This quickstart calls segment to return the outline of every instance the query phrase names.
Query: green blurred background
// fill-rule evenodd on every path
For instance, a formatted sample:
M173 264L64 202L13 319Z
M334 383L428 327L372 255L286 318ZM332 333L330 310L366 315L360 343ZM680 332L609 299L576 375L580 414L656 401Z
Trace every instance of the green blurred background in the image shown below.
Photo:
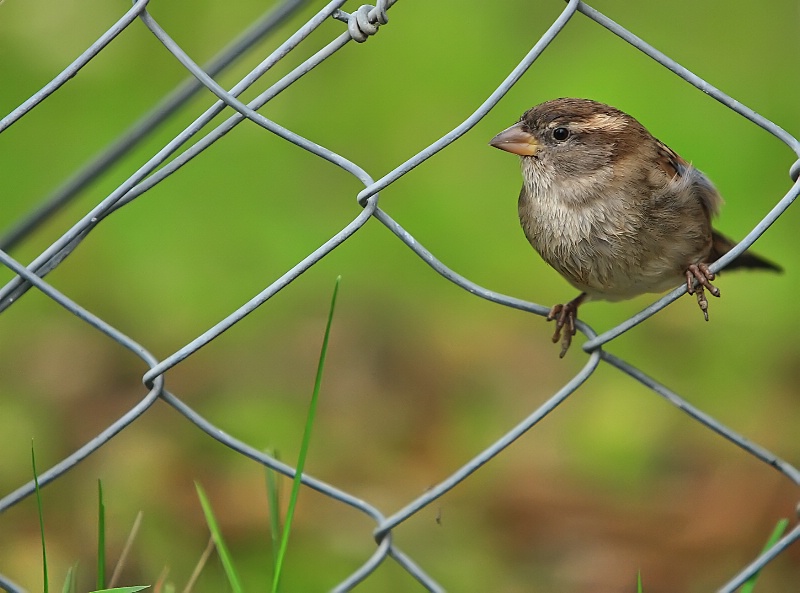
M587 359L578 345L561 361L544 320L480 300L438 276L375 220L251 316L167 374L167 387L221 428L258 448L275 447L286 461L297 455L334 278L343 277L307 471L391 513L443 479L517 423L571 378ZM583 387L539 426L450 493L396 529L395 542L450 591L607 593L633 590L640 569L647 593L713 591L755 557L778 518L793 517L798 491L782 476L704 428L613 368L602 366ZM251 124L243 124L178 173L105 221L47 281L163 358L171 354L260 291L356 216L359 183L348 174ZM789 190L793 155L782 143L689 85L579 13L510 93L469 134L382 192L380 205L448 266L487 288L549 306L575 296L572 288L538 258L524 239L515 213L520 177L516 160L486 143L535 103L559 96L589 97L623 108L712 178L728 201L716 227L739 239ZM405 2L390 10L390 23L365 44L350 44L263 108L263 115L349 158L377 179L459 124L477 108L519 61L565 6L557 0ZM96 479L104 480L111 558L117 555L138 510L144 513L143 527L125 572L125 584L153 583L164 568L181 588L206 544L207 532L192 481L199 480L210 494L248 591L266 590L272 565L263 469L205 436L160 401L142 418L42 493L53 587L59 586L68 566L79 560L82 588L91 588L96 526ZM784 266L785 274L723 274L706 325L691 297L684 298L607 347L707 412L790 462L800 463L797 211L791 208L756 245L756 250ZM140 361L33 290L0 318L0 490L5 495L29 479L31 438L41 471L92 438L143 396ZM138 21L56 94L0 136L2 229L8 227L186 77L186 73ZM765 3L675 0L669 4L599 0L592 5L721 89L796 135L800 129L798 64L800 11L796 0ZM129 4L104 1L6 0L0 7L0 113L6 114L48 82L114 22ZM285 591L325 591L354 571L374 551L369 520L353 510L304 489L287 558ZM269 7L263 1L150 3L150 13L197 62L205 61ZM213 98L205 92L11 253L22 262L30 261L209 105ZM0 572L35 591L42 587L35 500L29 499L0 515ZM323 5L312 2L218 80L228 88ZM757 592L796 592L800 584L800 548L794 546L763 573ZM345 29L330 20L244 96L250 99ZM582 318L601 332L653 302L653 296L617 304L594 303L582 309ZM389 560L357 590L399 592L422 589ZM212 561L195 591L225 591L222 569Z

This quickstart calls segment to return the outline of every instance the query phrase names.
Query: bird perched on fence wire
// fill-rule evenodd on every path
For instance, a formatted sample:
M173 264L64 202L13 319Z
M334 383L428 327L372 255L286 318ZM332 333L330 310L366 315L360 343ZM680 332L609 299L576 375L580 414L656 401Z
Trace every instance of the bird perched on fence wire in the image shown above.
M685 282L689 293L694 294L707 322L708 306L705 290L717 297L721 296L708 266L733 248L737 244L712 228L711 217L717 214L723 200L708 178L651 134L633 117L611 106L587 99L559 98L538 105L525 112L517 123L492 138L490 145L520 156L524 183L518 201L519 217L526 237L543 259L581 292L574 300L553 306L547 318L556 322L553 342L561 341L561 358L568 351L575 329L578 306L590 299L624 300L646 293L661 293ZM778 266L746 250L729 264L726 268L759 268L781 271Z

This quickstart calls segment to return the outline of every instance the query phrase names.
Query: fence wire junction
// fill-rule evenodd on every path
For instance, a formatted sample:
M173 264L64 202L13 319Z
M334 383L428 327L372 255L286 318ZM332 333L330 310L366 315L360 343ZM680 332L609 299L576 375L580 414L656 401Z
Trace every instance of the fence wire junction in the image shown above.
M377 220L442 277L487 301L546 317L550 308L494 292L476 284L446 266L379 207L379 192L438 152L448 147L478 123L499 101L578 13L616 35L678 76L785 143L798 159L791 167L792 188L734 249L709 267L716 273L752 245L800 194L800 142L783 129L706 82L584 2L570 0L555 21L493 93L460 125L377 180L355 163L273 122L257 110L350 42L364 43L388 23L388 11L398 0L378 0L376 6L364 5L349 13L341 9L346 0L329 2L229 91L220 86L213 78L307 3L303 0L287 0L267 13L205 66L198 66L147 11L149 0L139 0L107 31L60 74L0 122L0 134L46 100L129 27L145 26L194 78L177 88L93 161L80 170L0 238L0 261L17 276L0 289L0 312L12 306L32 287L144 361L149 369L142 379L148 391L140 401L93 439L39 476L40 486L53 482L142 416L160 398L212 438L253 460L292 478L296 470L223 432L164 387L164 374L250 314L344 242L368 222ZM257 295L170 356L160 360L139 343L85 309L43 279L70 255L103 220L169 177L245 120L250 122L349 172L365 186L355 198L362 209L354 219ZM740 447L745 452L774 468L795 485L800 487L800 470L725 426L627 362L605 351L603 346L664 308L687 292L682 285L627 320L600 335L580 320L576 327L589 338L582 347L589 357L581 371L530 415L440 483L390 515L356 496L306 474L302 476L303 485L365 514L375 522L376 550L359 568L332 590L348 591L367 577L390 557L429 591L445 591L420 565L393 542L392 530L465 480L539 422L580 387L603 362L632 377L712 431ZM37 257L26 266L8 254L13 248L164 122L187 101L205 89L219 99ZM237 98L321 25L332 18L347 26L330 42L246 105ZM718 589L719 593L731 593L800 539L800 524ZM33 481L0 498L0 513L34 493ZM234 113L210 131L204 131L209 122L228 108ZM0 573L0 587L12 593L24 590Z

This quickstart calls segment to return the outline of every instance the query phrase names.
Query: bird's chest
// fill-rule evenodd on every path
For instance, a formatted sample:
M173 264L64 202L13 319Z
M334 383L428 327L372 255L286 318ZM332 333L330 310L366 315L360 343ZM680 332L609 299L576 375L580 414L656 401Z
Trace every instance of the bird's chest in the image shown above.
M639 266L640 253L637 249L637 236L641 233L641 220L632 209L619 204L612 209L603 204L593 203L581 204L567 203L556 196L539 196L523 193L519 202L519 215L524 232L529 241L547 263L553 267L577 288L597 297L610 298L628 298L632 292L637 292L634 270Z

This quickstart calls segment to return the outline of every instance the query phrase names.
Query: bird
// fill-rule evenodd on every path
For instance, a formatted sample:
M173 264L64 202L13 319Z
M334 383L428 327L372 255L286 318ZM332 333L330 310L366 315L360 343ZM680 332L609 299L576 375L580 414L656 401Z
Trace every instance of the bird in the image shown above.
M489 145L520 156L523 183L518 202L518 212L524 235L544 260L581 293L569 302L552 306L546 320L556 322L552 342L561 342L560 358L565 355L576 332L575 324L579 306L590 300L620 301L648 293L661 293L685 283L688 294L695 294L704 318L708 321L707 291L717 298L721 295L709 266L737 245L712 227L712 218L717 215L724 200L707 176L655 137L631 115L611 106L590 99L558 98L532 107L513 125L492 138ZM727 269L748 268L782 271L779 266L747 250L727 265Z

